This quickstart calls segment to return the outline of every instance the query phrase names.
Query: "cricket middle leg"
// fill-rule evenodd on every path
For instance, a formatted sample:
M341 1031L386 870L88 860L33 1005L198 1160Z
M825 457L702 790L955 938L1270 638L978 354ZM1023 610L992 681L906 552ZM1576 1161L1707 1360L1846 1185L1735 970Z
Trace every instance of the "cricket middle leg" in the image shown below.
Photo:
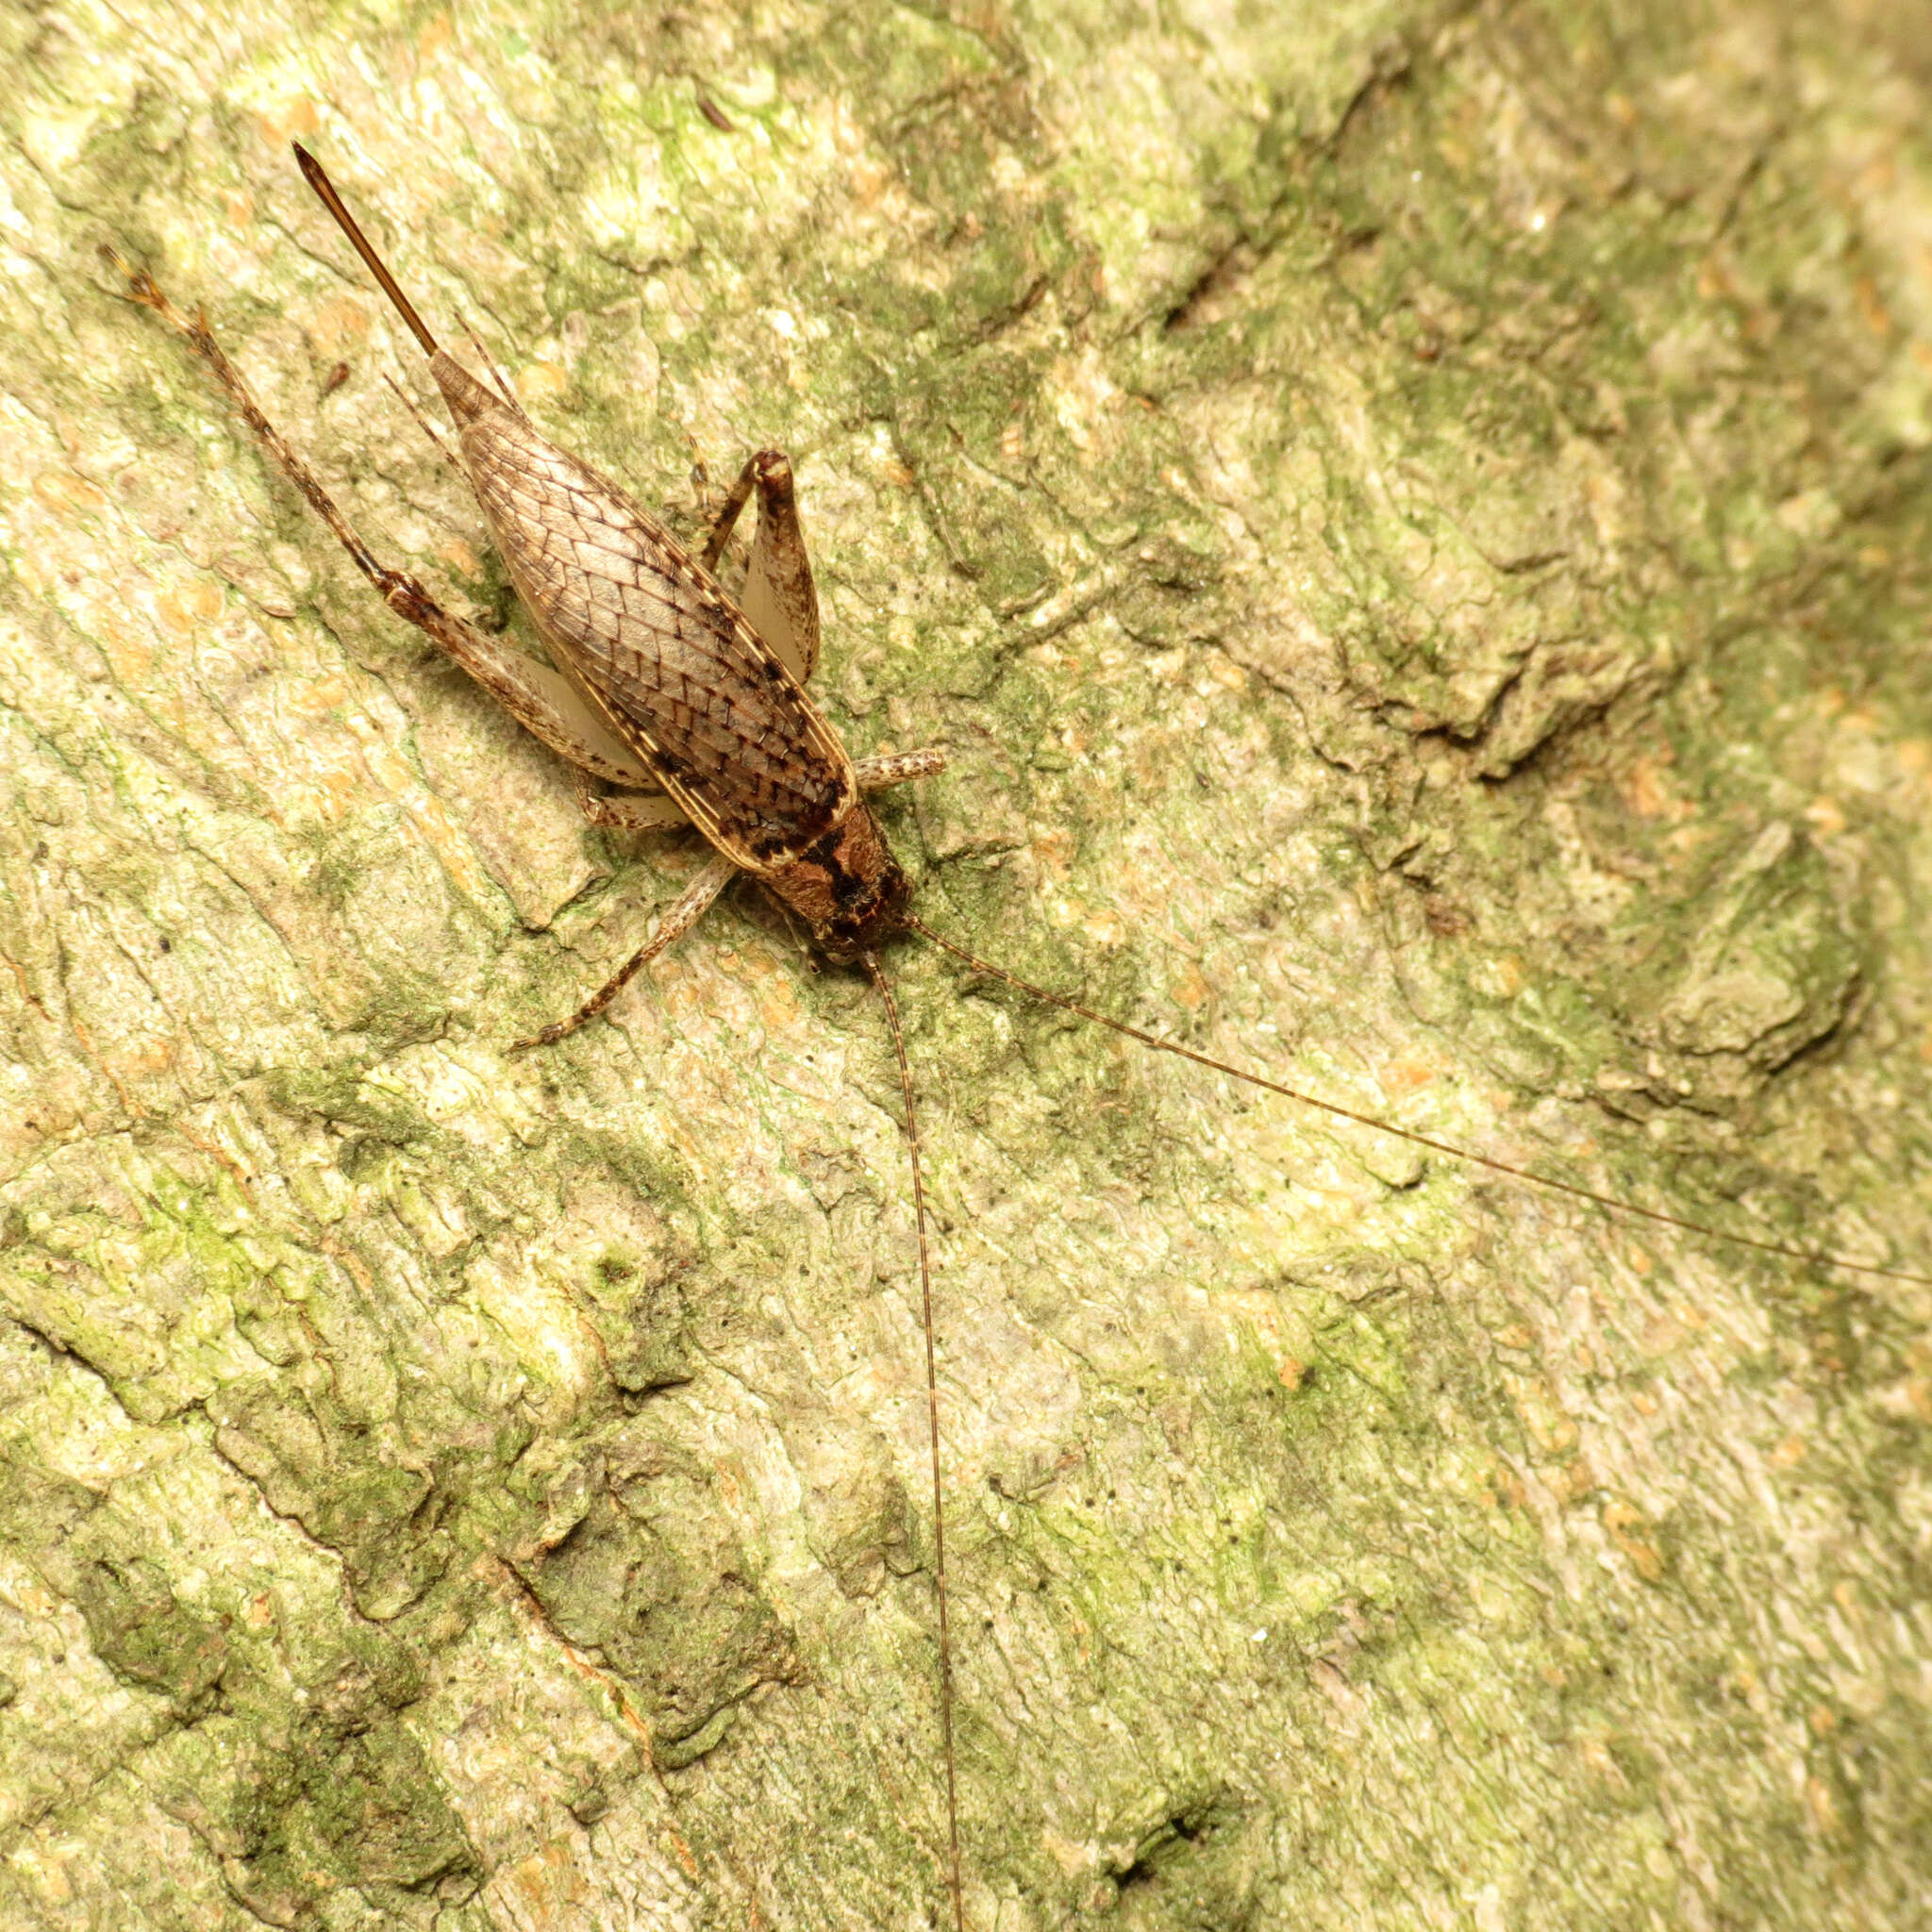
M721 854L711 858L675 902L663 912L650 939L573 1015L514 1043L513 1051L555 1043L600 1014L641 969L695 924L738 871L736 865Z
M856 760L854 768L861 792L874 792L913 780L936 775L944 770L948 759L948 753L939 746L907 752L881 754Z

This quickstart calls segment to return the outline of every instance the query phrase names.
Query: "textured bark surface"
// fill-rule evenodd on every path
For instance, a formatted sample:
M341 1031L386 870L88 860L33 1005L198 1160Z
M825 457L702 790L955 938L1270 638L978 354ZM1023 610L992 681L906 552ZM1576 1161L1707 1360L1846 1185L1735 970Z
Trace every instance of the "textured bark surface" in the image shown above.
M857 753L947 741L953 769L886 809L927 919L1024 970L1424 1130L1696 1216L1924 1270L1932 1259L1932 10L1687 4L813 7L48 5L0 14L0 1924L8 1927L919 1927L939 1911L943 1834L909 1184L881 1013L860 980L809 970L780 920L737 891L594 1026L541 1058L504 1050L593 987L702 858L692 841L586 831L562 768L384 612L154 319L121 303L95 249L112 240L215 327L373 542L491 624L519 623L471 501L382 383L421 366L288 162L291 134L317 146L433 323L475 322L550 433L692 527L692 444L722 477L757 443L792 451L825 599L822 698ZM1932 1298L1620 1224L1250 1097L901 952L935 1201L969 1920L977 1928L1900 1926L1925 1924L1932 1875Z

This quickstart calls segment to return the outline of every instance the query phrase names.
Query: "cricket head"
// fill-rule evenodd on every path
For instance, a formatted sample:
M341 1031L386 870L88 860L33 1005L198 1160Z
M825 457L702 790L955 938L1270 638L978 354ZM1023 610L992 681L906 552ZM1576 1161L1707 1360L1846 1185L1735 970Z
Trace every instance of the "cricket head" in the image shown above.
M906 927L911 887L869 808L861 801L837 824L791 863L762 876L765 887L809 924L815 942L831 959L854 962Z

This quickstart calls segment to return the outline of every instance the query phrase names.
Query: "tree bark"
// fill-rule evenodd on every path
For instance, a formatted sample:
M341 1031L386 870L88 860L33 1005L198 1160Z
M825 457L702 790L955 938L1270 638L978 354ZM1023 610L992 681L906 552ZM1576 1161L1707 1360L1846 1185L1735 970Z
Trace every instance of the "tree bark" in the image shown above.
M757 445L793 454L825 609L824 706L858 753L947 743L950 771L885 808L928 922L1023 974L1357 1109L1702 1224L1932 1274L1932 8L1705 4L837 7L195 9L62 0L8 15L0 291L0 944L8 1094L0 1114L0 1925L899 1928L944 1922L944 1816L917 1267L899 1092L878 1002L742 886L591 1027L541 1056L506 1050L597 985L704 856L694 839L587 830L563 767L380 607L175 339L119 296L105 241L196 306L374 546L486 624L523 625L467 491L383 384L420 361L289 162L290 136L316 146L433 326L475 323L547 432L695 530L694 449L719 482ZM933 1214L966 1919L975 1928L1899 1926L1926 1923L1932 1292L1615 1218L1333 1122L1078 1025L909 942L888 958L906 1008Z

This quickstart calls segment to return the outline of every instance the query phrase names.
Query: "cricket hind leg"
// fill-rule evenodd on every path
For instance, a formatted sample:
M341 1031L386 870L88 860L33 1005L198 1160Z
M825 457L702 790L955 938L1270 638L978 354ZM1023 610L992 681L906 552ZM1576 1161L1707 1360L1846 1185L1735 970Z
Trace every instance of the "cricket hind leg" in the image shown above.
M480 337L471 326L464 315L459 310L457 315L458 324L484 366L506 405L515 416L527 424L529 419L509 383Z
M393 376L385 372L383 379L448 467L467 484L470 479L458 458L444 441L441 434L427 417Z
M600 1014L641 969L693 926L739 870L731 861L721 855L710 859L675 901L663 912L651 937L606 983L571 1016L514 1043L513 1051L558 1042Z
M425 634L519 722L578 769L608 783L639 791L655 788L653 775L591 708L565 678L502 641L491 638L440 606L416 578L385 567L364 543L323 486L265 414L199 314L192 319L175 308L148 273L108 249L108 258L126 278L132 300L151 309L190 344L213 375L267 454L320 517L388 607Z
M589 824L603 829L632 831L666 829L690 824L689 817L676 802L663 792L638 792L613 796L595 793L583 773L579 773L576 792L579 807Z
M730 491L714 514L710 509L711 499L708 471L700 457L694 467L693 475L702 492L701 511L712 519L700 559L706 569L716 574L736 523L756 486L756 457L747 460Z
M766 448L749 458L723 505L701 557L705 567L715 572L741 512L756 490L758 501L758 518L740 603L754 629L801 683L808 682L820 656L821 629L816 591L798 511L791 465L783 452Z

